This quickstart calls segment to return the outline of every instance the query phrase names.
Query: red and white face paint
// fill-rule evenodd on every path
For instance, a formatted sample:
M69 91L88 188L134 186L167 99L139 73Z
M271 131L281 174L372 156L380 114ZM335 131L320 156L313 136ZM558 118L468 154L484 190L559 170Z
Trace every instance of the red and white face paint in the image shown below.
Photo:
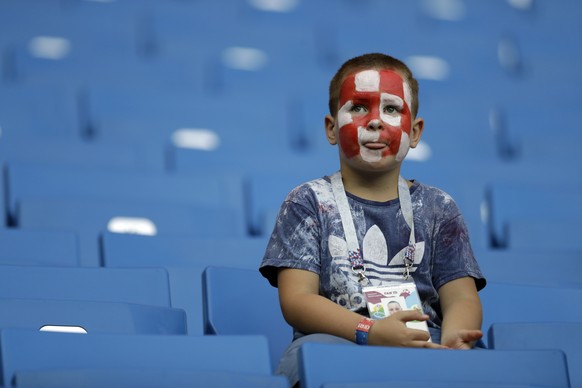
M353 158L359 155L365 162L377 162L389 156L394 156L396 161L402 161L408 152L410 143L409 138L411 127L412 117L410 109L411 103L411 91L409 86L397 72L389 70L365 70L350 75L344 80L340 92L340 108L338 113L339 143L344 155L348 158Z

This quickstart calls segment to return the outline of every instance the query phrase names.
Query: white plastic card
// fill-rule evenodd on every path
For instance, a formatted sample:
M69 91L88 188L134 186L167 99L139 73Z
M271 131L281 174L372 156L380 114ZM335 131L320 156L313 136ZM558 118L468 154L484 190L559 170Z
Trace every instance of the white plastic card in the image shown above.
M421 303L417 288L413 280L405 280L401 282L394 282L387 285L365 287L362 289L366 298L369 312L370 318L375 319L383 319L398 311L416 310L423 312ZM408 328L422 330L429 332L427 323L424 321L410 321L406 323Z

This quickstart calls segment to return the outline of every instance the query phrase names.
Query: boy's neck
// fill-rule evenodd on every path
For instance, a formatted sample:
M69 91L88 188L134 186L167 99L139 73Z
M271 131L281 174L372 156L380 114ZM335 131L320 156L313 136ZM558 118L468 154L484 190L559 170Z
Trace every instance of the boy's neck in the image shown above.
M398 182L400 169L395 169L388 172L376 172L363 173L344 168L342 168L342 178L345 191L363 199L380 202L384 202L398 198Z

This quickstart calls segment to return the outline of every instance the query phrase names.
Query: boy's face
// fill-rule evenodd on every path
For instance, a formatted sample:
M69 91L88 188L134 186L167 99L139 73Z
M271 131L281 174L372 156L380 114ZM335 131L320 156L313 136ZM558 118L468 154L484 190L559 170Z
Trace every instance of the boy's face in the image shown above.
M388 305L389 314L392 315L392 314L402 310L402 309L399 303L395 302L390 302Z
M346 158L350 159L360 156L363 161L371 163L378 162L387 158L392 158L398 162L402 161L408 152L410 144L409 138L412 122L411 107L411 94L409 86L397 72L390 70L364 70L350 74L344 81L340 90L339 107L337 122L339 133L339 144Z

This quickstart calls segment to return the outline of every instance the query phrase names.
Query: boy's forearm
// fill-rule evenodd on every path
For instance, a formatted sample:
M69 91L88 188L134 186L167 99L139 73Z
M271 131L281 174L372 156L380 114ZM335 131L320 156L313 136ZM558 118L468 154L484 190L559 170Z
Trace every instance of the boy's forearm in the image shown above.
M319 294L319 275L308 271L296 269L281 269L278 275L279 296L282 312L287 322L298 330L306 334L317 333L325 333L341 337L351 341L355 341L355 330L361 318L359 314L344 308Z
M362 316L344 308L324 297L312 294L303 296L286 305L286 307L283 311L286 320L291 325L300 331L307 334L312 333L325 333L341 337L351 341L355 340L355 329Z
M469 299L464 300L459 300L448 307L443 318L441 338L446 339L451 333L456 333L460 330L481 330L482 318L481 304L477 301Z
M481 330L482 318L482 308L473 278L468 277L458 279L446 284L438 291L441 298L441 306L443 314L443 319L441 337L441 341L444 345L450 340L458 339L459 332L469 330ZM470 341L471 345L475 341Z

